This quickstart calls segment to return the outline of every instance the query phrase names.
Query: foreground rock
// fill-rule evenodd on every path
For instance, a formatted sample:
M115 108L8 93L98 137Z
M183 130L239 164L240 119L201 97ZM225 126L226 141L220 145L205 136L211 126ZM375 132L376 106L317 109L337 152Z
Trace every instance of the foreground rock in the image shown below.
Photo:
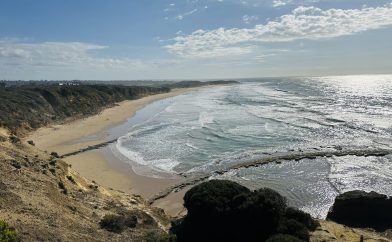
M372 228L378 231L384 231L392 228L392 198L389 198L385 195L374 192L369 193L362 191L352 191L341 194L337 197L333 206L329 212L326 218L348 226L360 228Z

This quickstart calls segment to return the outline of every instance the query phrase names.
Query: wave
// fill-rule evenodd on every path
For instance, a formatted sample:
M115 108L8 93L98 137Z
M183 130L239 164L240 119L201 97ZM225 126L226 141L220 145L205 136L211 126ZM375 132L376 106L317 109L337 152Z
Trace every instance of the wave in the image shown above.
M205 112L201 112L199 115L199 122L201 127L205 127L209 124L215 123L214 122L214 117L209 114L210 113Z
M185 143L186 146L196 150L201 150L199 148L189 143Z
M173 175L177 173L174 169L181 163L176 160L168 158L165 159L147 160L139 153L130 149L130 148L124 145L122 139L119 139L117 142L115 147L117 152L118 152L127 159L128 162L131 166L134 172L139 175L144 176L156 178L169 178Z

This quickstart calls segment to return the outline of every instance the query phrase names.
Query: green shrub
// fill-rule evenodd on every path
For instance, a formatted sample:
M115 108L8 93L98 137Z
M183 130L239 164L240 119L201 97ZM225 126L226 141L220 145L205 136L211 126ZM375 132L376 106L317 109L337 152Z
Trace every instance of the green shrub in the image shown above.
M189 190L184 197L184 204L188 211L187 215L183 218L172 222L172 227L171 232L175 234L178 242L209 241L265 241L272 236L276 234L288 234L286 238L296 237L298 241L309 241L309 232L308 228L315 228L315 221L307 214L295 209L287 208L286 199L274 190L267 188L263 188L255 191L251 191L245 187L230 181L216 180L212 180L196 186Z
M68 190L63 182L64 181L60 181L59 183L58 181L58 185L61 190L62 188L62 192L66 195L68 194Z
M58 185L60 189L65 189L66 188L63 182L61 180L60 182L59 180Z
M238 195L242 193L248 193L251 191L249 189L234 182L222 180L213 180L194 187L187 192L184 197L184 205L188 210L188 214L192 216L196 216L200 215L204 216L205 214L214 215L224 213L230 210L230 203L233 198Z
M175 235L170 233L171 234L162 233L155 231L150 231L145 234L145 238L144 238L146 242L176 242L176 237Z
M305 225L310 231L314 231L319 225L318 221L314 220L310 215L300 210L295 208L290 207L286 209L285 216L288 219L293 219Z
M122 216L114 215L105 215L103 219L100 222L100 224L101 228L105 229L111 232L120 233L125 229L125 225Z
M0 220L0 242L11 242L18 241L17 237L17 233L16 233L15 229L11 228L6 222Z
M109 214L104 216L104 217L100 222L100 224L101 228L105 229L111 232L120 233L126 229L127 227L132 228L136 227L137 223L137 217L135 216L124 216Z
M270 189L265 188L252 192L245 187L230 181L216 180L212 180L194 187L186 193L184 197L185 205L188 210L188 214L183 220L173 224L172 230L177 236L178 241L204 241L208 240L213 241L262 241L266 239L275 232L280 220L284 213L286 206L286 200L276 192Z
M277 234L270 237L270 238L265 241L267 242L303 242L303 241L291 235L283 234Z
M309 232L305 225L293 219L286 219L282 220L278 228L277 232L283 234L289 234L294 236L304 241L309 241Z
M124 225L127 227L132 228L136 227L138 220L136 216L125 216L124 219Z

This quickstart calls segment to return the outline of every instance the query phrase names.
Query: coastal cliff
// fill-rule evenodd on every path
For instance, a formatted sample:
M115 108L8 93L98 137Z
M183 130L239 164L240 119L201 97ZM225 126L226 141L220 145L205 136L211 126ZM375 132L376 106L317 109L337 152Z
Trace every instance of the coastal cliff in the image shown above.
M20 133L33 130L40 127L53 123L61 123L66 121L96 114L108 107L112 106L117 102L125 100L134 100L145 96L150 95L168 92L172 89L168 87L116 86L104 85L81 85L77 86L31 86L13 87L0 89L0 126L8 128L13 132Z

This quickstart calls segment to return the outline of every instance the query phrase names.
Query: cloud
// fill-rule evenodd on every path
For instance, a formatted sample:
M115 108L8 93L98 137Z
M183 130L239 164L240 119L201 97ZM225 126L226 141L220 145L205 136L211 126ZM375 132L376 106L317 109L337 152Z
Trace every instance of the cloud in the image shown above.
M91 58L88 54L89 51L106 49L106 46L95 45L91 44L76 42L65 43L59 42L30 43L24 43L4 41L0 41L0 60L4 63L10 62L22 64L27 64L50 63L50 65L67 65L75 63L81 63Z
M248 45L260 42L286 42L303 39L316 40L351 35L369 30L382 28L387 26L392 25L392 3L390 4L378 7L357 9L334 9L324 10L314 7L308 7L300 6L293 10L290 14L284 15L274 21L271 21L263 25L257 25L253 28L236 28L228 29L220 28L213 30L198 30L187 36L178 36L174 38L174 43L164 47L171 53L183 57L200 57L211 56L213 52L223 53L227 50L226 55L241 54L249 52Z
M183 20L186 16L189 16L197 12L198 10L199 9L194 9L192 10L182 14L178 15L175 19L179 20Z
M274 0L272 4L273 7L279 7L284 6L292 2L292 0Z
M55 42L33 43L23 43L12 41L0 41L0 66L10 66L24 68L24 69L53 67L60 68L74 68L78 69L85 68L141 68L149 66L142 61L126 58L105 58L95 57L93 52L108 48L109 47L99 45L77 42Z
M78 42L44 42L40 43L22 42L15 40L5 40L0 39L0 79L40 79L44 78L51 79L116 79L114 78L127 79L144 78L152 73L156 73L154 78L160 78L159 73L172 70L174 66L181 64L180 60L172 59L151 59L147 60L143 59L122 58L114 57L100 57L101 51L110 48L105 46L88 43Z
M259 19L257 18L259 17L255 16L244 15L242 18L243 22L247 24L251 24L250 23L255 21Z

